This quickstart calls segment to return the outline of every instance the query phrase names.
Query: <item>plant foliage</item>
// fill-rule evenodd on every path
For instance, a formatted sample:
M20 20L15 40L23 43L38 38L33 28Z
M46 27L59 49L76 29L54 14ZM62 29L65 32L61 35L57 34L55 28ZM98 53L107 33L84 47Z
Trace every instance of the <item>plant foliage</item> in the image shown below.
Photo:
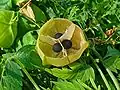
M120 1L118 0L0 0L0 90L59 90L115 90L120 90ZM62 67L48 66L43 66L42 61L36 51L36 42L38 35L39 30L42 26L44 24L51 18L64 18L68 19L79 26L83 31L89 44L89 46L79 59L75 62L66 66Z

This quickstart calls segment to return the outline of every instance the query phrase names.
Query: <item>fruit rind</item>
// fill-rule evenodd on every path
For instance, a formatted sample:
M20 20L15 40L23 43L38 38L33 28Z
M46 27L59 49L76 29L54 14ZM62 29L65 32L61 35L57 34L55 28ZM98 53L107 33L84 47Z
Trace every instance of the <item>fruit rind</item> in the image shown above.
M78 33L77 35L80 35L77 37L78 38L80 39L80 41L78 40L79 42L78 43L80 45L76 46L76 49L72 51L72 49L69 50L70 54L68 54L68 56L62 57L61 56L60 57L55 57L56 53L54 53L53 51L49 51L50 50L50 48L48 50L47 47L45 46L45 44L43 44L44 43L39 40L39 37L40 35L48 36L48 35L50 36L53 37L55 35L55 33L57 33L54 28L57 28L57 31L59 27L61 26L61 29L64 29L64 30L60 30L58 32L64 33L65 32L65 29L72 24L72 22L66 19L63 18L54 18L54 19L51 19L45 23L41 28L39 32L39 36L38 36L37 45L36 46L37 51L42 60L43 65L52 65L58 67L64 66L69 64L75 61L80 58L80 57L84 51L88 47L88 42L85 39L83 31L80 28L79 26L75 25L75 29L77 29L77 31L75 33ZM76 37L75 35L73 36L75 39L71 39L73 44L74 43L74 40L76 43L77 41L75 41L75 40L77 40L75 37ZM57 27L57 25L60 25L60 26ZM43 45L40 46L40 44L43 44ZM46 49L45 52L44 49ZM57 23L57 25L55 25ZM63 27L61 25L63 25ZM64 25L66 25L65 27ZM73 47L74 47L75 45ZM65 28L66 27L66 28ZM78 33L79 32L79 33ZM52 46L51 47L52 47ZM71 50L71 51L70 51Z

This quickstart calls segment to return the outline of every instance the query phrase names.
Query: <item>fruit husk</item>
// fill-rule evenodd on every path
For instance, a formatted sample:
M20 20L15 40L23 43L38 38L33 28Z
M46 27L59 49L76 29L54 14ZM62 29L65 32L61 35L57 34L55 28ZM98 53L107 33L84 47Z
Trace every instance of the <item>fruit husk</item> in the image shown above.
M75 26L75 30L71 39L72 43L72 48L68 49L67 52L67 56L63 56L62 53L63 52L57 53L52 50L52 46L45 42L40 39L40 37L41 35L53 37L54 39L54 35L57 33L63 33L64 35L65 30L72 24L73 24L72 22L66 19L62 18L53 18L55 19L51 19L44 24L41 28L39 32L39 35L37 40L36 49L38 53L42 60L43 65L52 65L57 67L61 67L69 64L75 61L80 58L80 57L84 51L88 46L88 42L85 39L84 34L80 27L76 25Z
M27 2L29 0L13 0L13 4L15 5L19 5L18 6L23 2Z

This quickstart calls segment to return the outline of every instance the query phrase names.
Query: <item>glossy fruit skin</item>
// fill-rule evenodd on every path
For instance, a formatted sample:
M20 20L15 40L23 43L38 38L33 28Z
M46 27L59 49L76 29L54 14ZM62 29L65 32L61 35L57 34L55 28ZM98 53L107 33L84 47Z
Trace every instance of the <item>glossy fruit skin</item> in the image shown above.
M53 46L53 51L56 52L60 52L62 49L61 45L59 43L55 43Z
M61 33L56 33L55 35L55 39L61 38L60 37L64 34Z
M70 40L64 40L63 39L62 44L65 49L70 49L72 46L72 41Z

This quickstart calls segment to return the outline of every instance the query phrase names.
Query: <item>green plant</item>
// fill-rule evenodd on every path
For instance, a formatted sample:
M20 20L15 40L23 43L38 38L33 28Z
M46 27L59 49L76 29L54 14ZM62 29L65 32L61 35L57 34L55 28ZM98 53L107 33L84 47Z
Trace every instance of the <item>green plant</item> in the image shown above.
M120 31L120 0L1 0L0 3L0 90L59 90L115 90L120 90ZM49 65L44 65L42 59L38 54L36 48L37 38L39 37L38 33L40 29L48 20L54 18L65 18L69 20L80 27L84 33L85 37L89 43L88 48L84 51L79 59L70 64L60 67ZM42 49L46 48L43 45ZM46 35L46 32L42 33Z

